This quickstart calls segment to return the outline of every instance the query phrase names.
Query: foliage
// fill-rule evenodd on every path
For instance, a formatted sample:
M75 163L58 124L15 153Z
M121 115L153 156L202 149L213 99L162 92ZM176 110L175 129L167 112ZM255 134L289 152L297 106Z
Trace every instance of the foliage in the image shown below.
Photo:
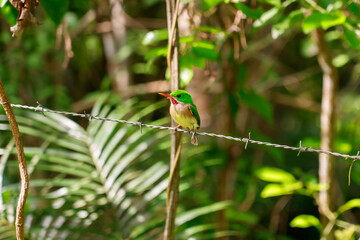
M320 144L321 71L317 62L317 50L311 32L318 28L323 28L333 63L339 74L336 135L334 143L334 150L356 156L360 143L358 121L360 105L358 94L360 71L359 57L360 45L360 6L356 1L338 0L301 1L285 0L236 1L232 0L181 0L179 20L180 34L180 64L181 86L192 92L202 120L201 130L246 137L251 131L251 138L295 146L302 139L302 146L318 148ZM8 0L1 0L0 8L0 73L12 103L35 105L36 101L49 108L72 110L77 112L92 111L93 115L136 120L161 125L166 123L167 108L154 93L168 89L169 76L165 58L168 52L168 37L165 18L165 1L153 0L122 1L121 9L116 11L112 1L48 1L42 0L35 13L42 25L27 24L22 40L12 39L8 28L16 23L18 13ZM24 138L26 155L31 173L31 189L26 212L26 226L29 237L36 239L128 239L156 239L161 235L164 222L164 192L167 182L169 147L168 132L144 129L112 123L93 120L89 123L56 115L18 111L17 116ZM177 237L183 239L316 239L321 233L317 200L318 191L327 187L319 185L317 155L302 152L298 158L295 152L266 147L249 145L245 152L241 144L199 136L200 145L196 148L186 146L182 154L181 179ZM359 165L355 161L351 176L351 186L347 186L349 161L335 158L335 172L339 201L333 213L336 221L334 235L339 239L353 239L359 236L359 226L350 220L359 217L358 186L360 182ZM0 130L1 209L0 236L14 237L13 219L18 191L18 176L14 148L5 118L1 115Z

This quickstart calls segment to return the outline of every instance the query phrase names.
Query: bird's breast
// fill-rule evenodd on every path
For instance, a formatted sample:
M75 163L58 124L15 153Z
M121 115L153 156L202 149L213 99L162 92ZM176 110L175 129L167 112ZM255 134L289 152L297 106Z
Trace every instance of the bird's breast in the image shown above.
M188 104L175 104L177 105L171 104L170 109L170 113L173 119L184 128L195 129L195 130L199 127L198 123L196 119L191 112Z

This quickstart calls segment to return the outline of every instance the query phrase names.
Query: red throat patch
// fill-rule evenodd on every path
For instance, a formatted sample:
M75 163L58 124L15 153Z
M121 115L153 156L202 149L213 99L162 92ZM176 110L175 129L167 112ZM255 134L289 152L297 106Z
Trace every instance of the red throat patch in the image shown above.
M172 104L176 105L177 104L179 103L174 99L170 98Z

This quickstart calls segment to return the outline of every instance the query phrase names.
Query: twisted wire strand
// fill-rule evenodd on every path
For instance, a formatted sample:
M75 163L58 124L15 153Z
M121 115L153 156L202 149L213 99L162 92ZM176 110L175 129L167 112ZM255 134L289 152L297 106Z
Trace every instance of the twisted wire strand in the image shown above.
M291 150L298 151L298 157L301 152L310 152L321 153L343 158L348 159L360 160L359 151L357 155L351 155L335 152L327 151L319 149L315 149L310 147L303 147L300 140L300 146L298 147L290 146L286 145L266 142L250 139L250 133L248 138L234 137L226 135L219 134L206 132L196 132L197 135L213 137L236 141L245 143L245 149L248 143L260 145ZM44 113L46 112L59 114L77 117L88 118L88 120L95 120L115 122L120 123L127 124L140 127L140 131L144 127L162 130L173 130L176 128L171 127L152 125L140 122L129 121L120 119L107 118L103 117L95 116L85 113L79 113L63 111L54 110L45 108L37 101L38 106L32 106L17 104L11 104L12 107L17 108L31 110ZM193 134L193 131L186 130L178 128L176 131L180 131L186 133ZM2 101L0 103L2 106Z

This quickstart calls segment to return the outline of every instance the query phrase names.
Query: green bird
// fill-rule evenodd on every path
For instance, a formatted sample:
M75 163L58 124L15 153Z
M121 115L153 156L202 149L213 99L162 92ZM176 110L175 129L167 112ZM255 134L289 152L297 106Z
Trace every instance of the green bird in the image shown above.
M175 90L170 95L161 93L158 94L168 97L171 103L170 110L170 114L174 121L179 124L175 129L179 128L181 126L190 130L196 130L200 128L200 117L198 113L196 105L193 103L191 95L187 92L183 90ZM194 145L198 145L198 139L194 134L191 139L191 143Z

